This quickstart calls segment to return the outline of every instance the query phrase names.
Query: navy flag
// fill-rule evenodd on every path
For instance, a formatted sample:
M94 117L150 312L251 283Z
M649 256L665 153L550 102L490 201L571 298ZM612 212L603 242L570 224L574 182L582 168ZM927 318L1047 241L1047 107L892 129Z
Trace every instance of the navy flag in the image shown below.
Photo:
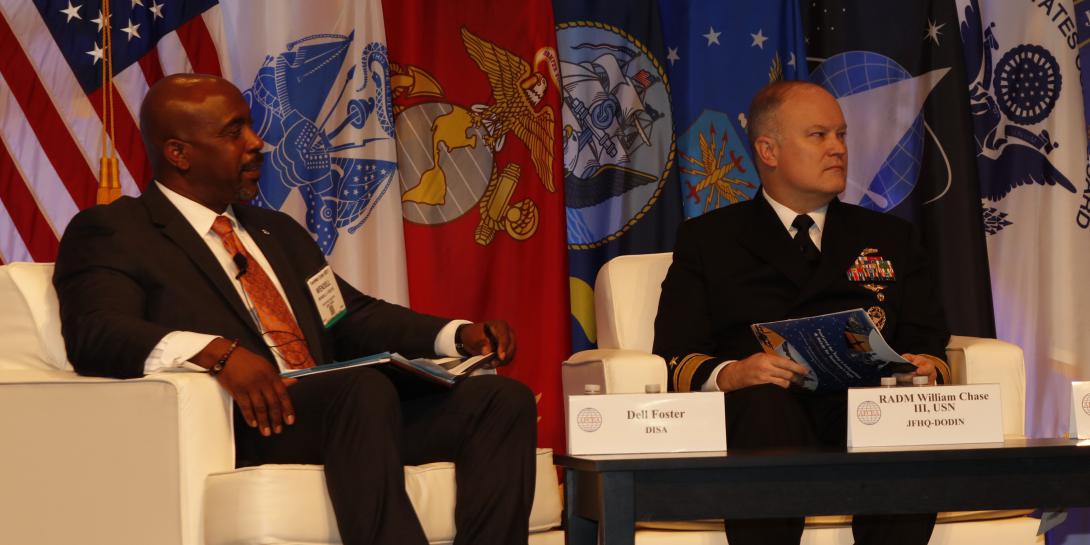
M585 2L581 0L554 0L554 10L562 88L561 129L563 141L564 176L574 350L592 349L597 339L594 317L593 288L599 267L617 255L670 251L681 215L676 179L676 157L669 83L657 9L653 0Z
M772 0L740 2L741 6L726 6L718 0L662 0L661 7L678 142L681 196L686 217L691 218L717 208L752 198L759 186L759 179L750 153L746 132L746 114L753 95L770 82L785 79L806 79L804 44L797 0Z
M838 98L848 123L849 171L843 201L898 215L920 226L942 296L950 328L955 334L988 337L995 335L987 253L981 219L980 189L971 138L973 131L966 88L966 72L954 3L934 0L921 2L873 2L865 0L821 0L803 3L802 12L807 31L807 49L811 80L821 85Z

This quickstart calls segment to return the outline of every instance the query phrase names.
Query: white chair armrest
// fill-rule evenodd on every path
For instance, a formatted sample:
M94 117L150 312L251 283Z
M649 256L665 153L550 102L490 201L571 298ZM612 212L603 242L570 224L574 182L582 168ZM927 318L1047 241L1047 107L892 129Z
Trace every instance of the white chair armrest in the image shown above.
M1003 418L1004 434L1020 436L1024 434L1026 385L1024 360L1021 348L1009 342L993 339L959 336L952 336L947 347L947 356L955 384L972 384L995 383L1000 384Z
M645 393L647 384L657 384L662 392L666 392L667 374L665 361L659 356L644 351L620 349L593 349L579 352L563 363L562 371L564 395L583 395L585 384L599 384L602 394L635 393Z
M202 542L202 503L205 475L234 467L230 404L216 381L202 373L159 373L131 381L82 377L69 372L1 372L0 377L0 428L5 444L0 455L0 522L6 541L47 544L72 543L94 544L141 543L196 545Z
M179 474L185 542L197 544L202 542L204 521L203 510L206 477L212 473L231 470L235 468L235 450L233 434L233 403L230 397L214 378L203 372L161 372L149 375L139 380L154 381L170 384L175 390L178 410L179 458Z

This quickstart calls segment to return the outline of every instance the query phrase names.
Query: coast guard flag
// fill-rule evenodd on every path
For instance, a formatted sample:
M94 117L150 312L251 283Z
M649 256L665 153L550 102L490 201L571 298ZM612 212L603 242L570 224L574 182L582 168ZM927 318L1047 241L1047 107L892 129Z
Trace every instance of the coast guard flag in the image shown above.
M1077 23L1080 59L1090 59L1090 2L1081 2L1074 6L1075 13L1070 17ZM1087 121L1087 127L1090 131L1090 66L1084 68L1080 63L1080 80L1082 87L1084 111Z
M671 86L674 120L678 137L679 189L687 218L698 216L710 210L752 198L756 193L760 182L750 153L746 131L746 116L753 95L769 82L784 79L807 79L802 28L797 0L746 0L735 5L714 0L662 0L660 4Z
M1090 261L1090 191L1086 178L1087 148L1082 92L1077 63L1078 43L1074 10L1071 1L1024 2L957 0L969 80L970 107L973 116L998 337L1019 344L1025 352L1027 383L1027 434L1054 438L1068 431L1071 380L1090 380L1090 341L1084 316L1090 305L1090 292L1084 284Z
M571 302L573 350L591 349L597 341L593 289L599 268L617 255L671 251L682 215L676 175L676 153L665 56L658 11L653 0L630 0L587 3L581 0L554 0L562 88L561 127L563 142L564 181Z
M973 132L965 89L967 78L955 6L944 0L882 3L864 0L822 0L804 3L802 10L807 29L811 80L825 87L838 99L848 124L848 166L846 190L839 196L842 201L898 216L916 223L921 232L951 331L958 335L991 337L995 334L985 238L980 225L981 209L974 147L968 137Z
M310 231L338 274L363 292L403 305L409 302L406 276L391 98L389 89L390 73L380 0L246 2L231 0L222 3L224 26L230 29L226 54L230 76L250 104L255 130L266 141L260 188L255 204L289 213Z
M71 218L81 209L95 205L99 159L103 141L101 0L6 0L0 1L0 212L0 263L19 261L54 261L59 237ZM222 73L217 53L224 36L217 1L114 0L110 2L113 51L114 91L108 98L115 115L114 126L122 192L128 195L137 195L152 177L137 124L137 110L149 86L166 74L182 72Z
M390 44L391 71L409 282L412 308L425 312L474 320L506 318L518 333L518 354L514 363L499 372L525 382L538 395L539 443L562 449L564 433L559 366L570 354L570 338L560 122L560 78L551 5L545 0L522 2L436 2L428 0L388 0L384 6Z

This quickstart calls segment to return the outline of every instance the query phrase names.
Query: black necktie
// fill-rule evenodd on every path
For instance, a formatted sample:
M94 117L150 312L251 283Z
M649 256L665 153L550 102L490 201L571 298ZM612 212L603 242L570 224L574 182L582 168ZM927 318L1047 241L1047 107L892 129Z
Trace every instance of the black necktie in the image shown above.
M816 265L820 258L820 252L809 235L809 229L815 222L809 215L801 214L796 217L792 223L792 227L798 229L793 239L796 244L809 264Z

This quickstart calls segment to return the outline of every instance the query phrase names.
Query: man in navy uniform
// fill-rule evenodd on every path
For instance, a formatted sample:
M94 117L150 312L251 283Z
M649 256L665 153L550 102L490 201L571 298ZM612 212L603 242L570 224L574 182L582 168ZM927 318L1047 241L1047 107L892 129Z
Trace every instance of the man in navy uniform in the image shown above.
M836 197L845 189L847 165L846 122L835 98L822 88L809 82L787 81L767 85L753 98L747 126L763 188L753 200L735 204L688 221L679 228L673 261L663 285L655 328L654 352L669 361L669 387L675 391L725 391L728 444L731 450L786 447L843 446L846 441L846 393L821 394L790 387L808 370L789 359L764 353L749 327L754 323L817 315L857 308L867 309L893 347L918 366L916 373L936 382L949 336L916 229L903 220L840 202ZM925 544L930 538L935 515L855 516L852 529L858 544ZM803 518L725 521L730 545L800 543ZM893 271L881 278L849 277L859 257L890 262Z

